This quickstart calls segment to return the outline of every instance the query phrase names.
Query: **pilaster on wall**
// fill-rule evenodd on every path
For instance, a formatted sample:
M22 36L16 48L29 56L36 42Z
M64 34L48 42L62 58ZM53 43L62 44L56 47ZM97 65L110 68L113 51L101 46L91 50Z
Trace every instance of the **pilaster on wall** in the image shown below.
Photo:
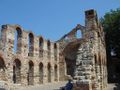
M14 27L12 26L7 25L3 25L2 28L2 39L4 46L4 50L6 54L6 56L11 56L13 54L14 40Z
M34 37L34 57L38 58L39 56L39 38L35 36Z
M27 43L28 38L26 32L22 30L22 28L18 25L3 25L2 28L2 40L4 48L3 52L4 50L6 53L6 55L20 54L26 56L28 47L28 41ZM21 32L20 31L21 35L20 38L19 38L15 37L15 33L17 30L18 28ZM16 49L16 51L15 53L14 47L18 47ZM14 43L16 42L16 45L18 46L14 46ZM19 39L16 41L15 40L15 38Z
M59 60L60 62L59 57L59 52L60 54L59 47L59 43L57 43L57 66L58 68L57 69L58 73L57 71L58 77L58 81L61 81L59 79L60 75L60 71L58 70L60 70L59 67L60 69L59 64Z
M25 56L23 57L28 57L28 32L24 31L23 30L22 37L22 51L21 55Z

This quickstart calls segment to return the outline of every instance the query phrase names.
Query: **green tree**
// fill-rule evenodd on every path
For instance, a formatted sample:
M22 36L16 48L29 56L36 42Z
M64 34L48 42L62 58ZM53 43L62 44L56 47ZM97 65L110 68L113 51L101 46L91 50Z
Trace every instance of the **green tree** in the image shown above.
M101 22L103 26L105 32L105 36L106 46L108 58L112 55L110 54L113 53L116 57L120 58L120 8L119 8L115 10L111 10L110 12L106 13L104 17L100 19Z

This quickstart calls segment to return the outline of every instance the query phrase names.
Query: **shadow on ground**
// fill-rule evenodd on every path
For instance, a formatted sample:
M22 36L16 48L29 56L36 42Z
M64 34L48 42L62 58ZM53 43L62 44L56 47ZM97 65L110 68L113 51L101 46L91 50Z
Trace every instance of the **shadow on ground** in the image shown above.
M4 88L0 88L0 90L6 90Z
M114 89L112 90L120 90L120 83L116 83Z

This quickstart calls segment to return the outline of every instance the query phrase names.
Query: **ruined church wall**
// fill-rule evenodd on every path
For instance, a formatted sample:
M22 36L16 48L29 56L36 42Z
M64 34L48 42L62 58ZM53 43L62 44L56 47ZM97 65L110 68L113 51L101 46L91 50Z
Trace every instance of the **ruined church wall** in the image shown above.
M21 84L24 85L28 85L28 81L27 81L29 66L29 61L32 61L34 65L34 84L40 84L39 77L39 64L42 63L43 65L43 74L44 72L43 79L43 83L48 83L48 63L50 63L51 67L51 82L55 82L55 65L57 65L57 82L58 80L58 72L59 68L58 65L59 55L58 53L59 49L57 52L57 60L55 60L54 51L54 45L55 43L50 41L50 51L48 51L47 44L48 40L43 39L43 55L40 55L39 52L39 38L42 36L38 36L32 35L34 36L34 40L33 56L29 55L28 41L29 39L28 34L30 33L34 34L32 32L26 31L22 29L19 25L5 25L3 26L2 27L2 42L3 46L1 50L3 55L0 57L3 57L4 60L6 65L7 65L6 72L6 77L10 83L14 83L13 80L13 67L15 63L14 64L15 59L19 59L21 63ZM18 44L19 50L16 52L14 52L13 47L14 49L15 33L15 32L17 28L21 29L22 33L22 35L19 39L20 42ZM58 43L57 46L58 48ZM48 55L49 54L51 55Z

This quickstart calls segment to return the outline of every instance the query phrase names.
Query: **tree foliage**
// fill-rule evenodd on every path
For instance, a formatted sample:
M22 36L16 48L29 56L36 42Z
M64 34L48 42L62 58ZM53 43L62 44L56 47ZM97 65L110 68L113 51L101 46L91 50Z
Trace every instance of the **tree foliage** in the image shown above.
M106 13L104 17L100 19L101 22L103 26L105 33L106 46L107 50L107 55L110 56L111 56L111 52L114 53L114 54L116 57L120 57L120 8L119 8L115 10L111 10L110 12Z

